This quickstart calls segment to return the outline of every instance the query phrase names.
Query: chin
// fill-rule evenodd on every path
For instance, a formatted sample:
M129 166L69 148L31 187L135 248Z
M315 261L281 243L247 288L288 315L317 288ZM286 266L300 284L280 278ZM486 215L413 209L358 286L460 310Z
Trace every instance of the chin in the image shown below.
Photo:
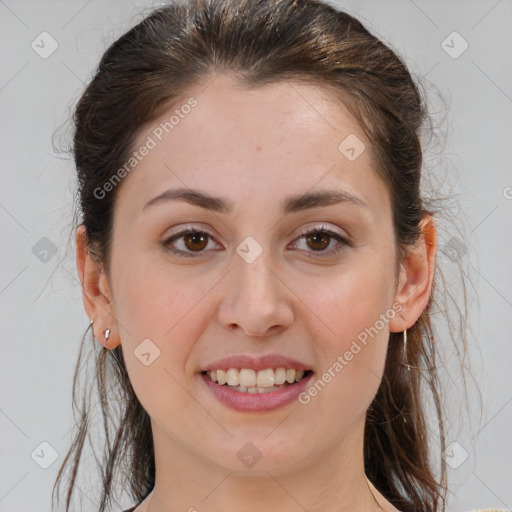
M270 472L273 475L286 474L298 469L299 461L297 455L300 450L301 460L305 453L305 445L297 441L297 437L287 435L285 439L278 438L276 432L271 433L273 429L264 428L256 435L253 428L250 435L238 435L228 440L221 448L221 453L216 454L210 452L211 462L225 469L241 476L260 477L268 477Z

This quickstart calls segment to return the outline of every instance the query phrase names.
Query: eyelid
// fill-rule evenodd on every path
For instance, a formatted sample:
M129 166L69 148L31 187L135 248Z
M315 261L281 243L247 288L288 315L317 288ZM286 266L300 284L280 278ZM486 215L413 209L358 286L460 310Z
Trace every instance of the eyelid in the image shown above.
M334 227L329 226L325 223L319 222L321 223L314 223L310 224L303 228L302 228L297 237L303 236L312 232L325 232L333 234L341 238L346 239L348 243L348 236L346 236Z

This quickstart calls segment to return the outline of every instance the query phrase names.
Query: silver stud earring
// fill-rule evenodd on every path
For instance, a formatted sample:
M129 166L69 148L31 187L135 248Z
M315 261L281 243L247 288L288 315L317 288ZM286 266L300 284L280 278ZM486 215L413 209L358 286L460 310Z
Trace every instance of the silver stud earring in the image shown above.
M110 335L110 328L107 328L104 333L105 341L107 341L109 339Z

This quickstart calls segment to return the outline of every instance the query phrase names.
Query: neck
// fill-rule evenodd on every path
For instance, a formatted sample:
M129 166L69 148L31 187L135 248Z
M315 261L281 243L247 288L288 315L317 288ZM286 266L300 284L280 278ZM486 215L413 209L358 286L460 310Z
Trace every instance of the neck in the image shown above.
M257 464L248 472L240 472L220 467L197 453L187 450L153 424L155 450L156 476L154 490L135 512L232 512L249 509L253 512L266 512L273 509L282 512L301 512L305 510L312 512L399 512L386 501L368 480L364 472L363 443L363 429L354 429L352 435L341 443L339 448L328 453L318 454L312 459L298 457L291 466L257 471Z

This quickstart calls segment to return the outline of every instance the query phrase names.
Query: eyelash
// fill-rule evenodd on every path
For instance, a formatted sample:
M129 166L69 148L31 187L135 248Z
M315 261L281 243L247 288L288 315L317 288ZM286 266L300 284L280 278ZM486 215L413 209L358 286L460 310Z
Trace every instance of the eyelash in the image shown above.
M305 231L300 234L297 239L300 239L308 235L324 233L330 237L338 240L339 244L337 247L328 251L312 251L309 256L315 258L324 258L333 256L337 254L346 247L352 247L352 243L327 227L322 226L320 227L316 227ZM213 241L213 237L206 231L200 230L193 228L186 228L174 234L163 242L165 249L176 255L186 257L198 257L206 251L204 250L196 253L179 250L170 246L170 244L188 234L205 234Z

